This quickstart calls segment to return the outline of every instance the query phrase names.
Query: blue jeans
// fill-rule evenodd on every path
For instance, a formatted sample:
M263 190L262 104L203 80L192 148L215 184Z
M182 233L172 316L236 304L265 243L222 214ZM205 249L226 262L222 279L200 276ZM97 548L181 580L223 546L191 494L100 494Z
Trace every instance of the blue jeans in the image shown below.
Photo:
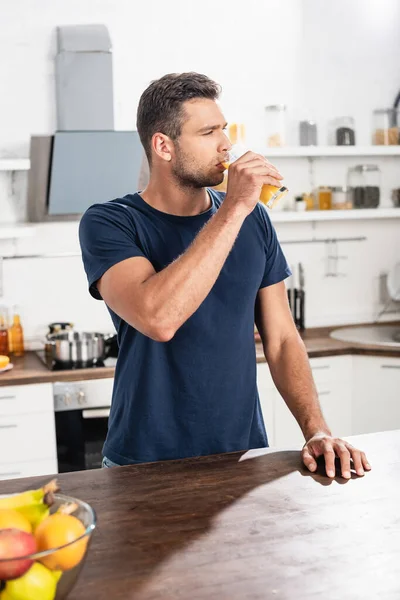
M119 466L121 466L116 463L112 461L106 457L103 457L102 463L102 467L105 468L110 468Z

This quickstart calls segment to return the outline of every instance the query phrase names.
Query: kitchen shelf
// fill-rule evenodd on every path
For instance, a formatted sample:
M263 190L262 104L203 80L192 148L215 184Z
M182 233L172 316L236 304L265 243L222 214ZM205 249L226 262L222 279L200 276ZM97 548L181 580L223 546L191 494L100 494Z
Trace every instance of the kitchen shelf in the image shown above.
M400 156L400 145L384 146L377 146L372 145L368 146L309 146L269 148L263 148L261 153L270 158L292 158L301 157L305 158L314 157L345 157L368 156Z
M21 238L22 237L26 237L34 235L35 231L35 226L31 225L23 224L11 224L9 225L0 225L0 240Z
M0 171L25 171L30 169L30 159L6 158L0 158Z
M273 223L298 222L329 221L354 220L368 220L400 218L400 208L384 208L380 209L364 209L342 210L312 211L299 212L293 211L276 211L272 210L268 212Z

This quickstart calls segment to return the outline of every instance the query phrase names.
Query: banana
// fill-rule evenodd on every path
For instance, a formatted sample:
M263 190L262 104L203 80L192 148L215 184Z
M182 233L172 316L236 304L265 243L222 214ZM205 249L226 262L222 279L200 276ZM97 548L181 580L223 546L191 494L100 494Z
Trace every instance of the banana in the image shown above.
M14 509L19 510L24 507L46 503L47 505L47 500L51 500L51 495L59 489L56 478L40 488L23 492L18 494L15 494L4 497L0 497L0 509Z

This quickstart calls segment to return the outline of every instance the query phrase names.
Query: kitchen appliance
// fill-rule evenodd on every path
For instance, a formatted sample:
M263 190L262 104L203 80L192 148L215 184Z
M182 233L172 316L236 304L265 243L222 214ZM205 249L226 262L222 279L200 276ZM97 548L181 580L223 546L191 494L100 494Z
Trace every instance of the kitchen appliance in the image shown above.
M114 131L112 62L111 43L106 27L100 24L57 27L58 50L55 63L57 110L57 129L54 135L36 135L31 137L30 150L30 169L28 175L28 220L34 222L76 220L94 203L102 203L141 189L147 184L149 171L147 160L137 131Z
M115 336L110 334L105 334L94 332L79 332L71 330L58 333L48 334L45 344L45 350L46 362L52 363L56 363L67 368L85 368L93 366L99 363L104 364L104 360L109 355L111 346L111 340L115 342Z
M107 433L109 411L111 403L114 378L70 382L57 382L53 384L54 405L56 433L58 468L59 473L87 469L101 468L102 459L102 449Z

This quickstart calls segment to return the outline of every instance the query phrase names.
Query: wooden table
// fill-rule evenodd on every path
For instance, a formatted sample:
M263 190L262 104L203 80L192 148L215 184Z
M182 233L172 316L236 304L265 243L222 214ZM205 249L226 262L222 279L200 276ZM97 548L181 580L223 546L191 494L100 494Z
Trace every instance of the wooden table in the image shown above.
M298 449L279 451L272 449L59 475L59 480L65 493L78 496L93 505L98 515L98 525L84 570L76 587L70 596L70 600L143 600L156 599L225 600L304 599L387 600L400 598L400 430L348 438L354 445L366 451L373 470L362 478L328 480L322 473L312 474L302 468ZM17 491L37 486L48 477L1 482L0 492Z

